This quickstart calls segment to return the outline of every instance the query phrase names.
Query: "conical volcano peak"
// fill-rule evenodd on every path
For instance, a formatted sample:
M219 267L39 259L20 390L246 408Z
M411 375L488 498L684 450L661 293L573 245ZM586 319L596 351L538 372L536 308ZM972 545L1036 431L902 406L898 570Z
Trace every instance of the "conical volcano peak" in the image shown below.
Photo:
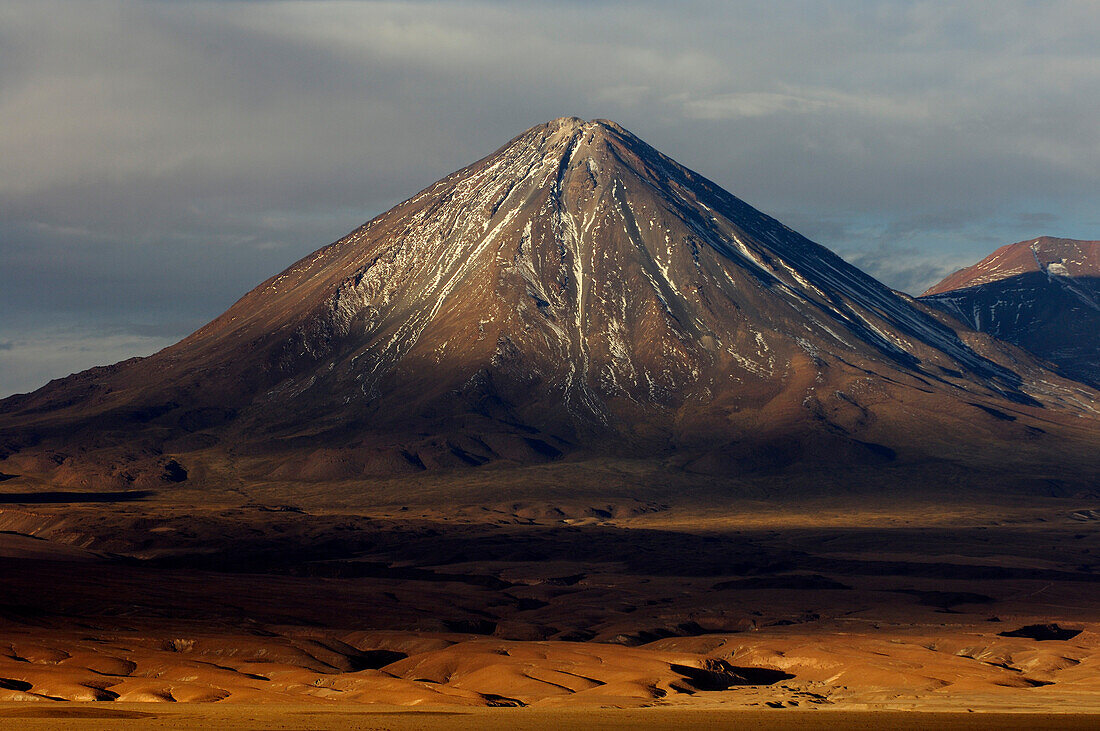
M616 122L602 119L587 121L577 117L561 117L530 128L493 154L489 159L501 158L523 161L532 156L543 159L566 170L578 166L585 166L591 169L589 158L603 158L614 165L634 168L636 172L642 172L645 167L641 162L642 158L653 157L663 158L665 164L676 164L657 152ZM612 157L607 154L610 150L620 153Z
M652 189L650 196L676 209L671 215L678 216L699 213L709 222L717 210L780 230L785 227L748 206L711 181L683 166L650 145L616 122L604 119L586 121L577 117L562 117L530 128L488 157L452 176L481 178L486 168L493 173L493 178L541 176L547 170L554 170L552 178L538 177L541 182L549 182L564 205L580 215L580 209L614 184L617 196L633 197L644 188Z
M954 332L871 278L649 146L615 122L564 117L532 127L489 156L445 178L258 288L197 337L212 343L271 342L261 373L289 390L271 391L272 397L339 399L353 412L368 413L390 398L433 399L469 398L532 405L506 417L513 421L614 423L624 411L647 406L674 407L728 389L729 379L786 382L806 358L817 371L835 354L835 362L875 361L903 368L1006 374L963 344ZM431 388L411 374L434 371Z
M586 120L573 116L567 116L554 119L532 127L523 134L528 134L537 130L547 130L564 132L570 134L587 132L597 134L609 131L621 134L630 134L622 126L612 120L602 119Z
M571 131L582 129L589 124L586 120L575 116L564 116L549 121L540 125L535 125L527 131L529 131L545 127L545 128L566 130Z
M973 348L951 325L653 148L614 122L563 117L530 128L485 158L456 171L260 285L213 322L158 355L67 380L21 402L38 412L59 404L75 413L175 413L164 422L224 432L222 419L246 442L255 434L309 448L357 450L347 469L377 459L388 468L488 461L506 455L522 460L567 452L587 443L665 449L674 444L703 450L735 441L743 452L778 435L808 434L841 457L889 454L867 448L879 418L888 422L898 413L875 405L903 398L933 428L960 398L1035 403L1011 359ZM303 475L314 467L288 466L284 476ZM1048 390L1037 395L1048 404L1057 400Z

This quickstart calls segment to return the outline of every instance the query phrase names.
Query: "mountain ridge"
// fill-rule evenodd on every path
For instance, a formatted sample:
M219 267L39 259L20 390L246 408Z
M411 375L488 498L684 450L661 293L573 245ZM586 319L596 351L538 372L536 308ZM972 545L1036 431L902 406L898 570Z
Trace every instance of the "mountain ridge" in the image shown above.
M1044 236L1003 246L984 259L951 275L921 295L920 300L957 318L968 326L1012 343L1055 365L1065 376L1100 386L1100 242Z
M990 283L1011 277L1034 272L1050 272L1052 276L1082 277L1089 276L1100 276L1100 241L1081 240L1048 236L1042 236L999 247L988 256L973 265L960 269L921 293L921 298Z

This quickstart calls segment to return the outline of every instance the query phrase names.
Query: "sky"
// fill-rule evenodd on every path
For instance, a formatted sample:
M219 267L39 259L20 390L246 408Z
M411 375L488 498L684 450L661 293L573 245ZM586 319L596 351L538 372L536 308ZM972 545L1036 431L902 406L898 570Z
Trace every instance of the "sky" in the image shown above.
M1087 0L932 2L841 0L747 2L445 1L0 0L0 396L33 389L58 376L165 348L214 317L258 283L456 169L482 157L530 126L561 116L613 119L655 147L896 288L914 294L1003 244L1043 235L1100 240L1100 3Z

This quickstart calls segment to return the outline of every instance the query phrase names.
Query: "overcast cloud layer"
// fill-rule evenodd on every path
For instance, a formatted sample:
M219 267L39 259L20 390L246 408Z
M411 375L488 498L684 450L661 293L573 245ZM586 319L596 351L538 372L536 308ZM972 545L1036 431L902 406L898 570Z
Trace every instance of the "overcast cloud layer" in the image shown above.
M210 319L263 279L452 171L490 152L527 127L563 115L613 118L659 149L897 288L915 293L999 245L1043 234L1100 239L1100 43L1100 4L1093 2L634 2L130 2L0 0L0 396L41 386L49 378L164 347Z

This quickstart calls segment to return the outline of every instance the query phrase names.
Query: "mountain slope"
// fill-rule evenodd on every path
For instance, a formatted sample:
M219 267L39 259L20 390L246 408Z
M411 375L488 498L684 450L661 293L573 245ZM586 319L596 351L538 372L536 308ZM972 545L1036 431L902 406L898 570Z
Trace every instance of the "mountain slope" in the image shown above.
M660 459L688 470L722 473L935 458L1004 464L1000 451L1019 462L1041 454L1073 463L1095 395L1045 373L1019 353L954 330L949 323L660 153L612 122L564 118L531 128L485 159L454 173L260 285L213 322L161 353L55 381L39 391L0 402L3 471L40 474L57 483L96 479L126 485L213 475L237 457L236 468L264 478L335 480L502 462L526 463L568 455L623 454ZM1019 448L1019 439L1064 428L1057 455L1045 443ZM978 457L960 435L994 446Z
M922 294L921 300L958 318L975 329L1015 344L1057 365L1064 375L1096 385L1100 384L1100 242L1042 237L1002 247L981 262L955 273Z

